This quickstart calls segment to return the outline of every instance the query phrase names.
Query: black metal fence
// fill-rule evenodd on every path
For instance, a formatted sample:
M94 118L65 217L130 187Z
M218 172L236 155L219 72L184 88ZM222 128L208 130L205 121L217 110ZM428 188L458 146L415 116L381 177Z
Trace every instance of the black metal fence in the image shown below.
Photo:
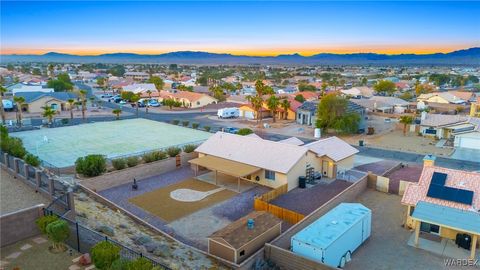
M160 269L170 270L171 268L147 256L140 252L135 251L112 239L105 235L103 235L84 226L75 221L72 220L65 216L66 213L60 214L50 206L44 209L44 215L56 215L60 218L66 221L70 229L70 235L66 242L67 245L76 250L80 253L88 253L98 242L105 241L112 243L120 248L120 253L121 257L130 260L134 260L141 257L145 258L151 262L155 266L160 267Z

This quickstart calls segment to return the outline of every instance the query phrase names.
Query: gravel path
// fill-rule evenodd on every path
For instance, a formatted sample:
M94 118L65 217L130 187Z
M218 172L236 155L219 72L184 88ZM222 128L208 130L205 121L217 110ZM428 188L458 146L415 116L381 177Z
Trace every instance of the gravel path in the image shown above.
M2 168L0 171L0 215L2 215L39 204L44 203L42 204L48 205L50 201L39 193L37 193L20 179L16 179L4 170Z

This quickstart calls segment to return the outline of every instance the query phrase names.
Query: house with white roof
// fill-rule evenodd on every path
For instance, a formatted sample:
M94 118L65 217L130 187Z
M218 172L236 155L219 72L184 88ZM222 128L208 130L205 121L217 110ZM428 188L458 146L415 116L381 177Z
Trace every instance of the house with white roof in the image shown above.
M277 142L266 140L252 136L243 136L221 132L217 132L195 150L199 157L189 161L194 169L197 176L205 169L211 171L203 175L208 175L209 179L216 184L226 178L238 182L238 191L242 181L248 182L275 188L288 184L288 190L297 188L300 176L306 176L308 172L316 172L327 178L336 178L337 173L353 168L354 157L358 150L339 138L333 137L320 140L304 145L298 145L294 143L295 139Z
M153 83L142 83L140 84L132 84L124 86L123 87L123 91L127 91L135 93L135 94L140 93L146 93L147 91L156 92L158 91Z

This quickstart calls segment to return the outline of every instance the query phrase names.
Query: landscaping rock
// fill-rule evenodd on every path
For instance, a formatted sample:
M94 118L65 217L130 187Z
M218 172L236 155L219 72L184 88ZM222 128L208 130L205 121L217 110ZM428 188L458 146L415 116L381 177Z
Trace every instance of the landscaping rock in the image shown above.
M150 237L145 235L136 235L131 238L136 245L141 245L141 246L152 241Z
M115 235L114 229L111 227L106 225L100 224L95 227L95 230L104 234L111 237Z
M80 193L77 199L80 201L86 201L88 200L88 196L84 193Z
M164 257L162 258L170 257L171 255L170 249L169 247L164 245L159 245L153 252L153 253L155 256Z
M92 262L91 258L89 254L90 253L85 253L87 254L82 255L79 260L79 264L83 266L86 266L91 264Z
M83 212L76 212L76 215L79 217L83 218L87 218L87 214Z
M147 252L151 253L155 252L153 251L159 247L159 244L158 243L153 241L154 242L146 243L144 246Z
M119 225L119 228L125 229L129 227L127 225L122 223L122 224Z

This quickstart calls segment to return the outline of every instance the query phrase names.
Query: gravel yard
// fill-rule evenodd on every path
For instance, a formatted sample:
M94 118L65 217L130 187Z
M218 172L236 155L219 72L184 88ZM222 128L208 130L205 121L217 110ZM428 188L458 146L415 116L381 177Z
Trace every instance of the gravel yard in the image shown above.
M37 193L30 187L19 179L16 179L4 170L2 168L0 171L0 215L2 215L39 204L44 203L42 204L48 205L50 201L45 197L39 193Z

